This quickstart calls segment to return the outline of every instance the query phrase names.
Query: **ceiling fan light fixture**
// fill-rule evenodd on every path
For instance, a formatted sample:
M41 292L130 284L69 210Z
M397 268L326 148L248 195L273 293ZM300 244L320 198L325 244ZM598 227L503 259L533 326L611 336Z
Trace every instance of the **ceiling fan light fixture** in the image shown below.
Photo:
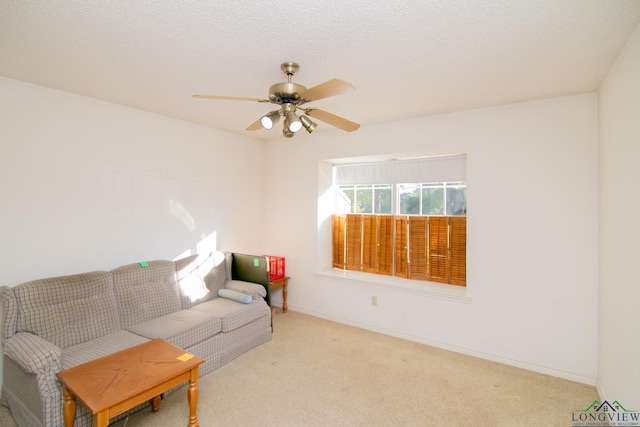
M278 109L267 114L261 118L261 123L262 127L268 130L272 129L274 125L275 124L279 121L280 115L280 113Z
M285 125L282 132L284 137L288 138L292 138L295 135L294 132L290 131Z
M301 115L300 117L300 121L302 125L308 133L312 133L315 128L317 127L317 123L313 122L309 117L305 115Z
M287 129L292 132L296 132L302 129L302 123L298 117L297 117L293 111L287 111L285 114L285 124Z

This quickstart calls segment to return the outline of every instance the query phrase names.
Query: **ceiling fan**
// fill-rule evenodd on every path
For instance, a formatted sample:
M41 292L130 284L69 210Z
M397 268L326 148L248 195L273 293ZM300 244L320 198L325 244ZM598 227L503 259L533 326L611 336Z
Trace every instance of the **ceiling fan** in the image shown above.
M310 119L315 118L347 132L356 131L361 125L339 116L317 108L301 107L306 103L348 92L355 89L353 85L343 80L336 78L307 89L305 86L291 82L292 78L299 69L299 64L292 62L286 62L280 65L282 70L287 76L287 82L277 83L269 87L269 98L256 98L198 94L192 95L195 98L253 101L276 104L280 106L277 110L271 111L246 128L249 131L261 129L271 129L284 116L283 135L288 138L294 137L295 133L303 128L310 134L318 125Z

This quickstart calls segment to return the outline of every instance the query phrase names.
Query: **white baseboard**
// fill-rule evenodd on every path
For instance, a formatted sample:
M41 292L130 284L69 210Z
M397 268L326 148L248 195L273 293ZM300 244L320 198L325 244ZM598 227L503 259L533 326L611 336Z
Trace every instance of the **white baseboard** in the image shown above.
M607 401L606 394L598 384L596 384L596 390L599 398L601 402Z
M596 386L596 378L588 377L572 373L554 369L504 357L497 355L478 351L423 338L361 323L315 311L289 305L289 310L328 320L395 337L427 345L486 360L492 361L519 368L592 386ZM603 398L603 394L598 390L599 397Z

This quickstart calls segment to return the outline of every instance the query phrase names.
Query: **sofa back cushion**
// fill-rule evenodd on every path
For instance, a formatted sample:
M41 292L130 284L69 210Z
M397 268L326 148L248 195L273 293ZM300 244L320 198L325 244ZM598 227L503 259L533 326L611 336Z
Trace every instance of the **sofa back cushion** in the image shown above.
M225 263L225 254L218 251L211 252L213 253L192 255L176 261L176 276L181 297L182 309L188 309L195 305L218 297L218 290L224 287L227 275Z
M36 280L19 285L13 288L17 310L16 331L33 333L58 346L64 348L97 338L116 331L120 329L112 283L112 275L108 272L97 271L88 273Z
M122 266L112 270L114 285L114 291L122 328L127 328L132 325L150 320L173 312L181 309L180 297L176 280L174 261L151 261Z

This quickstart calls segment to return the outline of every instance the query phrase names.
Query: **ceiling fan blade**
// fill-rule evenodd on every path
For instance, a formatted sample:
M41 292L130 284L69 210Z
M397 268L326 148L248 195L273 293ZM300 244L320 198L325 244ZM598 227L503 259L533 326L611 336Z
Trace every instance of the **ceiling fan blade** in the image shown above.
M359 124L344 118L322 110L315 108L310 108L305 110L306 114L312 117L325 122L331 125L347 132L351 132L357 130L360 126Z
M262 129L261 118L260 118L245 129L245 130L250 131L252 131Z
M340 79L336 78L317 85L298 94L308 102L317 100L341 94L354 90L356 88L350 83Z
M270 99L258 98L243 97L229 96L210 95L202 94L195 94L191 97L202 99L213 99L232 100L249 101L266 102L270 102Z

